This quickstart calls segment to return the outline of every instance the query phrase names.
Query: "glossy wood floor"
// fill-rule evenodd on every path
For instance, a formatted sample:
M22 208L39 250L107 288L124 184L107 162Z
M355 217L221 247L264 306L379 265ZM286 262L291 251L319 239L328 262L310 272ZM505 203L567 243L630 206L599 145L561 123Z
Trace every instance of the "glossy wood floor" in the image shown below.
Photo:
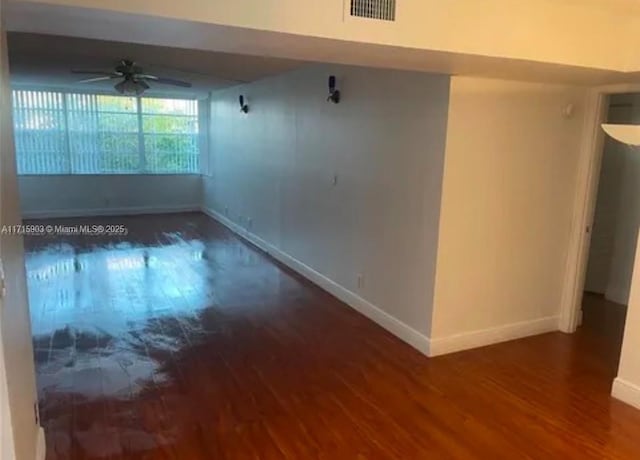
M71 220L64 223L125 223L131 231L127 237L101 238L81 237L29 238L27 264L42 421L47 433L48 460L121 459L330 459L568 459L640 459L640 412L611 399L609 393L616 366L622 320L621 309L598 310L598 298L591 299L582 330L573 336L554 333L433 359L426 358L363 317L238 239L202 214Z

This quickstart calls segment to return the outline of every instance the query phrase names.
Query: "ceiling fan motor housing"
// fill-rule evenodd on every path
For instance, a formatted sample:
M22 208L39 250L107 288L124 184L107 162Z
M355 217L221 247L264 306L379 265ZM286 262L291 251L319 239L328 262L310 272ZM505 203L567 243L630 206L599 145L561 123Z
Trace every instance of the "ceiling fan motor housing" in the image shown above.
M129 76L133 77L136 74L140 74L144 71L140 66L136 65L134 61L128 60L122 60L120 64L115 68L116 72L122 73L124 77Z

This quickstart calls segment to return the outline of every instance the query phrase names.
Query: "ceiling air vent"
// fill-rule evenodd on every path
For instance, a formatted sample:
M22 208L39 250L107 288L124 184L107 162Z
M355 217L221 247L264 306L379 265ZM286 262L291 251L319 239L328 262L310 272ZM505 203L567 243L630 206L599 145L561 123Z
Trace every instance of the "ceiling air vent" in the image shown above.
M381 20L391 21L395 21L396 9L396 0L351 0L351 11L350 9L351 16Z

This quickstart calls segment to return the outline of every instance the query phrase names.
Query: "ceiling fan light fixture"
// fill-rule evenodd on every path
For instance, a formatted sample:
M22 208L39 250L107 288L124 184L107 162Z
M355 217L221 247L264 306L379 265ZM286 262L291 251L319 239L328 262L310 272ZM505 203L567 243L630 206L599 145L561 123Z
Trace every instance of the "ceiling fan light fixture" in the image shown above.
M618 141L625 144L635 146L640 145L640 125L614 124L602 124L602 127L606 134Z
M138 87L138 91L140 91L136 94L140 95L150 88L146 81L142 80L138 80L140 81L137 81Z
M120 94L127 95L142 95L150 86L143 81L137 81L126 79L118 83L114 87Z

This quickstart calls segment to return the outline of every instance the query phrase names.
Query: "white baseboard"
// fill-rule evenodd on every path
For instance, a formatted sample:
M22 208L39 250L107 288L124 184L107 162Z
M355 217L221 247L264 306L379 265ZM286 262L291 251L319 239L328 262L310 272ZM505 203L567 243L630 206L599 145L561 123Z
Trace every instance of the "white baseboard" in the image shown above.
M282 263L323 289L416 349L426 355L430 353L430 342L428 337L417 331L361 297L294 258L213 210L203 207L202 212L206 214L240 236L261 249Z
M153 214L161 214L185 212L194 212L202 210L199 205L179 205L181 206L163 207L156 207L150 206L138 207L98 208L63 210L40 211L24 212L22 216L25 219L67 218L78 217L90 217L113 216L130 215Z
M36 460L45 460L46 456L46 439L44 429L41 427L39 427L37 432L36 447Z
M559 317L555 316L517 323L435 339L431 339L407 325L361 297L287 254L231 220L215 211L207 208L202 208L202 212L209 216L270 255L274 258L306 278L379 325L424 354L431 357L516 339L558 330L559 324Z
M612 396L617 399L636 408L640 409L640 386L634 384L618 377L614 381L612 389Z
M430 356L437 356L455 352L484 346L548 332L557 331L559 327L559 316L553 316L534 320L509 324L482 330L473 331L440 338L430 338Z

